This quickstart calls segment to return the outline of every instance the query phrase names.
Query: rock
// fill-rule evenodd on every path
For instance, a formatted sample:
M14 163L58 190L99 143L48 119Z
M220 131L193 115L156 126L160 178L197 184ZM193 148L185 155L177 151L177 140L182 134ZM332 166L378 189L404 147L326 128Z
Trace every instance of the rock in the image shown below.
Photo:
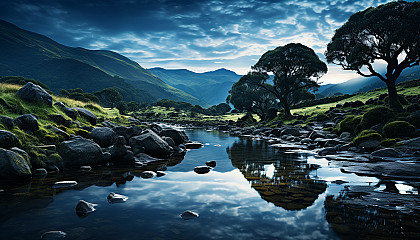
M188 142L190 143L185 143L184 145L186 149L198 149L204 146L201 142Z
M175 147L176 146L174 140L172 138L164 136L162 136L162 139L170 145L168 146Z
M303 144L307 144L312 143L312 140L309 138L305 138L301 140L302 145Z
M213 167L205 166L198 166L194 168L194 172L196 172L198 174L205 174L209 172L212 168Z
M138 153L134 158L136 163L143 163L141 164L146 165L152 163L165 162L165 159L155 158L143 153Z
M111 128L111 129L118 126L118 125L109 121L105 121L100 124L104 127L106 127Z
M12 129L14 126L13 118L6 116L4 116L0 115L0 123L4 125L6 127L10 129Z
M24 114L14 119L14 124L18 126L21 129L25 131L31 131L33 132L39 130L39 126L37 118L32 114Z
M61 136L61 138L62 136L64 140L68 140L70 139L70 135L64 131L54 126L50 125L48 125L47 128L52 130L52 132L54 132L56 134Z
M114 144L116 136L118 135L110 128L108 127L97 127L92 130L90 135L94 142L95 142L100 146L104 148L108 147Z
M392 148L383 148L385 149L380 149L373 152L371 154L372 157L401 157L401 154L399 152Z
M13 181L23 181L30 180L32 176L31 170L26 159L21 155L11 150L7 150L0 148L0 180Z
M86 215L95 211L95 206L97 206L97 204L90 203L83 200L80 200L76 206L76 211L77 215Z
M214 168L216 165L216 161L207 161L206 164L208 166Z
M101 148L99 145L92 141L81 137L77 137L68 141L65 141L60 144L57 149L59 154L62 158L65 166L75 166L79 167L85 165L94 165L102 163L106 161L110 156L110 153L108 157L107 154L103 153Z
M57 102L52 105L59 107L60 108L64 108L67 106L62 102Z
M359 100L356 101L351 103L351 107L354 108L360 107L365 105L364 104L364 103Z
M51 187L56 188L65 188L72 187L78 184L76 181L58 181L60 182L55 182L53 186Z
M71 120L66 119L63 115L59 114L50 114L52 115L48 115L48 116L51 120L59 125L62 125L67 127L70 126L71 122Z
M180 215L182 219L187 220L188 220L199 217L199 214L189 210L186 211Z
M156 173L152 171L145 171L143 172L139 175L143 178L147 178L145 179L149 178L152 178L156 176Z
M123 195L117 194L113 192L111 192L107 197L109 203L118 203L127 202L125 201L129 198Z
M159 133L160 136L164 136L172 138L172 139L175 143L175 145L178 145L183 144L189 140L187 135L186 135L184 131L182 131L170 128L163 128Z
M156 171L157 177L161 177L166 175L166 173L162 171Z
M140 152L139 148L144 148L144 152L149 155L155 157L169 157L171 154L173 150L169 145L168 143L164 141L164 140L151 130L147 130L142 134L141 135L130 138L129 143L129 144L132 148L135 155Z
M46 232L41 235L41 239L50 240L56 240L65 238L67 234L65 232L61 231L50 231Z
M370 150L374 149L380 145L380 142L377 140L370 139L363 141L356 147L361 148L362 148Z
M81 166L79 169L82 171L91 171L92 169L92 167L90 166Z
M380 123L375 125L371 127L370 128L370 129L375 131L382 135L383 131L384 124Z
M397 147L395 148L398 149L405 152L405 151L410 150L415 151L419 151L420 149L420 137L419 137L407 140L405 140L398 143L401 144Z
M332 181L331 183L339 185L341 185L345 183L349 183L347 181L341 180L334 180L336 181Z
M36 169L33 171L33 175L36 176L46 176L47 174L47 170L44 168L38 168L39 169Z
M41 87L38 85L28 82L25 86L21 88L16 92L16 96L23 100L30 102L44 104L51 107L52 105L52 96L48 93Z
M72 108L65 107L63 110L64 113L73 120L76 120L79 115L78 111Z
M346 139L351 137L351 133L347 132L342 132L339 137L341 139Z
M108 148L109 149L105 150L111 154L110 161L114 162L115 163L130 163L134 162L134 156L133 152L128 149L131 147L126 146L125 143L125 139L123 136L119 136L115 138L115 144Z
M313 131L309 136L310 139L314 140L318 138L325 138L325 135L320 133L317 131Z
M84 108L77 107L73 108L78 112L80 116L82 116L88 120L90 124L95 125L96 125L97 121L97 118L95 114L94 114L90 111Z
M336 148L334 147L329 147L321 149L318 153L318 155L322 156L334 154L336 153Z
M15 147L17 147L21 144L16 136L16 135L8 131L2 130L0 130L0 148L9 149Z
M294 128L287 128L281 131L281 136L286 135L299 136L300 134L299 130Z

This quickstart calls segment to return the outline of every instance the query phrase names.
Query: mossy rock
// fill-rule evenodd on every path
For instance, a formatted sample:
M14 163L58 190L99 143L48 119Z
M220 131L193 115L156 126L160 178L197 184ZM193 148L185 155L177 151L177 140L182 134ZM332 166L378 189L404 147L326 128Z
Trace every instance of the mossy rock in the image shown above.
M313 117L314 120L318 122L324 122L328 120L329 120L328 114L327 116L325 113L320 113Z
M338 130L339 133L346 132L348 132L354 135L356 127L360 124L362 117L363 116L349 116L339 123Z
M365 141L371 140L375 140L380 142L382 140L382 136L380 134L373 130L364 130L356 136L353 140L353 144L357 146L361 143Z
M382 140L380 144L381 146L389 148L389 147L393 147L397 142L401 141L401 139L397 138L393 139L386 139Z
M386 124L383 129L384 135L389 138L399 138L412 137L416 129L413 125L405 121L394 121Z
M44 159L46 165L49 166L56 166L60 169L63 169L64 167L64 163L62 158L57 152L46 157L45 161Z
M371 127L380 123L385 123L391 120L395 116L391 109L388 108L383 106L379 106L369 110L364 114L363 115L361 120L360 123L363 128L364 129L368 129Z
M398 99L401 104L404 105L408 105L409 103L407 99L403 96L402 95L398 95ZM386 96L383 101L384 101L385 104L389 104L389 96Z
M75 134L80 136L84 138L90 138L90 132L86 130L83 129L79 129L74 131Z
M45 161L47 157L44 150L36 149L38 150L33 149L29 149L31 150L27 151L28 155L29 155L31 164L33 168L34 169L39 168L43 168L46 166Z

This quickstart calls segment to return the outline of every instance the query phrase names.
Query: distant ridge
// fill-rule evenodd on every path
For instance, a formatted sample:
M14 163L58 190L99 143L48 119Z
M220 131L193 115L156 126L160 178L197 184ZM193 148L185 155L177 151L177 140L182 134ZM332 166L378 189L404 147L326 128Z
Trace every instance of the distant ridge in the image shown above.
M149 69L149 71L170 85L182 90L187 93L204 101L209 105L216 105L225 101L229 91L234 83L238 81L241 76L232 71L223 68L212 71L202 73L198 73L185 69L174 69L154 68Z
M163 98L199 104L201 103L198 99L180 90L170 86L135 62L115 52L104 50L90 50L78 47L69 47L56 42L45 36L22 29L8 22L0 20L0 75L5 76L10 75L21 76L35 79L48 85L50 89L56 92L61 89L80 88L87 92L98 91L108 87L119 87L126 101L135 100L141 102L149 102Z

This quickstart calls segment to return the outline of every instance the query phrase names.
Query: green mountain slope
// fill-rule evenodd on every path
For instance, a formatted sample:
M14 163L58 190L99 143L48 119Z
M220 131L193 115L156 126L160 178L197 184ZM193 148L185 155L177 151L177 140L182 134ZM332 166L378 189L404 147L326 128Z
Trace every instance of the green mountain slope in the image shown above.
M45 36L21 29L16 26L0 19L0 75L17 75L36 79L48 85L52 91L57 91L64 88L81 88L88 92L98 91L104 88L114 86L118 87L124 91L123 95L126 100L133 100L150 102L157 99L166 98L179 101L184 101L196 104L200 103L198 99L180 90L170 86L157 77L152 74L135 62L115 52L102 50L89 50L82 48L76 48L65 46L56 42Z
M204 101L210 105L214 105L225 102L227 95L233 84L238 81L241 76L232 71L224 69L219 69L215 71L201 73L197 73L184 69L169 70L162 68L153 68L148 70L168 84L173 86Z

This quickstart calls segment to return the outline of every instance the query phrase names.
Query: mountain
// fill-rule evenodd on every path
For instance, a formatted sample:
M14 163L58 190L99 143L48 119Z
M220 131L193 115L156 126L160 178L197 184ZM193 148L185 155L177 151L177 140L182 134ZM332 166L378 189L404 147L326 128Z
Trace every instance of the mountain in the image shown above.
M13 24L0 20L0 75L16 75L35 79L48 85L52 91L56 92L61 89L80 88L87 92L94 92L109 87L118 87L127 101L136 100L140 102L149 102L163 98L179 101L184 101L196 104L201 103L198 99L184 92L169 85L143 68L137 63L115 52L103 50L90 50L78 47L70 47L60 44L45 36L21 29Z
M148 70L168 84L177 88L191 95L204 101L210 105L216 105L225 101L229 91L234 83L238 81L241 76L232 71L223 68L214 71L199 73L184 69L176 69L152 68Z
M377 88L381 88L386 87L385 83L376 77L364 78L366 77L356 77L358 78L351 79L345 82L337 84L330 84L322 85L319 89L317 93L322 94L320 95L327 96L332 95L336 93L349 94L360 92L366 92ZM405 69L397 80L396 84L407 81L420 78L420 67L419 66Z

